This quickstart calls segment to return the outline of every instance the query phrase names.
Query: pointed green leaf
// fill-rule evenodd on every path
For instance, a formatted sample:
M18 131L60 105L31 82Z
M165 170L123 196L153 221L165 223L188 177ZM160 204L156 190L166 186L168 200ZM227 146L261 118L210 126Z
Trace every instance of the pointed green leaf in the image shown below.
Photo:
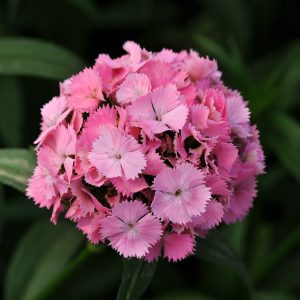
M31 176L35 165L35 160L34 156L33 151L28 150L24 149L0 149L0 182L10 186L24 193L28 178Z
M55 226L49 222L38 222L23 236L18 245L9 265L5 280L5 300L28 300L39 299L42 294L49 288L60 274L64 272L75 253L77 252L82 242L82 237L78 231L71 225L63 224Z
M143 260L139 259L124 259L124 269L122 279L117 296L117 300L136 300L140 299L144 292L147 288L154 274L156 266L156 263L149 263Z
M0 38L0 74L11 75L19 75L34 76L51 79L60 80L64 79L77 72L83 68L83 63L78 57L71 52L61 47L48 42L38 40L21 38Z

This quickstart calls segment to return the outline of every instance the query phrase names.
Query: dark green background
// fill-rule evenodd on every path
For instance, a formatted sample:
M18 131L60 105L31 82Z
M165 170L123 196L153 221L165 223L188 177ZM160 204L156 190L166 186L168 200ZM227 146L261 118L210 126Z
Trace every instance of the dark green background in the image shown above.
M47 71L39 65L33 70L33 62L45 54L45 48L26 48L23 41L14 40L2 54L1 41L11 37L50 42L66 49L82 60L82 64L91 65L99 53L108 53L114 57L123 54L122 45L126 40L133 40L150 50L159 50L164 47L176 50L192 48L217 59L226 84L241 91L252 111L252 122L258 124L266 157L266 173L259 178L259 192L254 207L244 222L229 226L221 226L211 242L218 252L206 253L207 245L201 240L198 244L198 254L180 263L172 264L160 260L152 283L143 298L147 299L167 300L228 299L289 300L300 298L300 229L299 225L300 203L299 189L300 173L300 103L299 99L300 65L299 6L296 1L263 0L147 1L135 0L117 1L63 0L42 1L38 0L0 0L0 148L15 147L29 148L39 132L40 107L58 93L58 81L80 68L79 58L74 58L75 63L61 71ZM0 186L0 283L6 300L21 299L114 299L122 273L122 260L116 253L107 249L97 255L97 248L77 266L73 264L85 243L72 228L60 221L57 227L38 221L49 219L49 213L36 207L20 193L10 188ZM48 287L47 281L51 275L51 270L60 274ZM68 66L69 60L54 54L59 63ZM15 69L10 62L17 58L22 56ZM46 63L51 67L52 61L51 56ZM31 55L30 59L26 55L27 49ZM254 287L249 287L249 277ZM68 271L61 267L67 265Z

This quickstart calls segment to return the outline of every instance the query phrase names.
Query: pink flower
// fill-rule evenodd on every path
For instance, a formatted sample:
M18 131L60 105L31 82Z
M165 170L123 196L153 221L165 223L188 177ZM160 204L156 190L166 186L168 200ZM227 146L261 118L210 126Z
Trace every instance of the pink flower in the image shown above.
M100 230L100 223L103 218L106 217L108 209L107 209L103 207L101 210L99 210L93 214L83 217L78 220L77 227L78 228L84 233L93 244L98 244L101 239Z
M50 157L53 163L53 168L58 172L63 164L64 168L67 175L68 181L70 182L72 174L74 159L75 155L76 135L75 131L70 127L66 128L65 126L61 125L50 133L44 143L43 148L47 149L49 157Z
M174 85L168 85L165 87L160 87L156 89L147 96L141 97L134 102L128 109L133 121L136 125L141 127L150 138L153 138L153 135L172 129L176 131L181 130L187 118L188 108L180 101L180 95Z
M183 233L181 234L173 233L169 233L171 234L166 234L166 236L164 236L164 256L170 261L176 261L181 260L185 258L189 255L193 253L195 245L195 241L192 235Z
M102 174L109 178L124 176L125 180L136 178L141 171L145 168L146 164L145 156L140 149L140 146L134 138L128 134L112 126L103 126L101 128L99 137L94 141L92 150L88 156L90 161L97 169Z
M76 170L79 175L84 172L88 172L91 167L90 161L88 159L88 154L92 149L92 145L94 141L99 135L99 131L102 125L110 125L117 126L117 111L115 108L111 108L107 106L103 106L89 116L88 120L85 122L84 127L78 139L76 153L77 154L76 161ZM88 175L92 182L91 174Z
M160 61L150 60L139 70L139 73L142 73L147 75L150 80L152 88L154 89L158 87L163 86L170 84L173 80L176 74L176 73L173 67L169 64Z
M58 177L57 172L50 159L49 152L43 148L39 150L38 157L38 165L35 170L33 176L30 178L27 189L27 196L34 199L35 203L43 207L47 207L48 209L57 201L57 197L60 197L67 192L68 188L68 184L61 175Z
M74 200L66 214L66 218L70 218L72 220L78 220L84 217L91 216L95 211L102 212L102 213L107 211L90 192L83 186L81 178L72 181L70 186L71 190Z
M128 66L126 66L118 59L111 59L109 55L104 54L100 54L96 61L94 69L99 75L101 79L103 91L108 95L115 91L116 88L120 81L124 79L124 78L127 74L129 70Z
M249 124L250 112L242 98L239 94L235 92L231 92L226 98L226 105L228 120L231 127L231 129L233 133L241 138L245 138L249 137L250 133L249 132Z
M51 131L57 127L60 123L62 123L67 116L70 112L71 111L67 106L67 102L64 96L59 96L61 97L54 97L52 100L45 104L41 110L42 117L42 121L41 126L42 132L38 138L35 142L37 144L43 141Z
M138 97L147 95L150 91L151 89L151 85L150 81L146 75L144 74L129 74L125 80L120 86L116 93L116 97L119 103L124 104L134 102Z
M131 196L135 193L140 191L148 187L148 186L144 178L142 177L137 178L128 180L126 180L122 177L114 177L116 178L111 178L110 180L115 187L118 192L125 196Z
M150 246L156 243L160 237L162 233L161 225L159 221L149 213L146 205L139 201L135 200L130 202L124 201L116 205L112 210L112 215L101 220L100 225L100 232L102 236L110 241L110 245L125 257L136 257L140 258L148 252Z
M222 174L226 174L223 172L230 172L232 166L235 161L238 157L238 151L236 147L233 144L220 141L215 147L212 153L216 156L217 160L218 169Z
M185 68L188 73L190 78L194 81L196 80L200 80L205 78L210 77L213 79L218 79L221 75L217 68L217 64L215 60L210 60L207 56L206 58L200 57L194 51L191 56L191 58L187 59L184 64Z
M241 221L245 217L249 210L252 206L254 197L255 197L257 192L256 189L256 182L254 177L249 179L243 180L235 184L234 188L234 192L229 201L229 208L225 211L223 219L225 223L229 224L237 221Z
M95 70L87 68L81 72L73 77L70 86L70 93L67 98L68 104L70 108L88 112L94 110L98 107L99 102L104 100L102 92L102 85L101 80L99 76Z
M170 261L179 261L194 252L196 235L202 237L222 223L231 223L244 218L251 207L256 193L256 176L264 172L265 165L263 152L256 127L250 123L250 111L240 93L225 86L216 61L199 55L195 50L175 52L170 49L164 49L159 52L150 52L131 40L123 44L124 55L113 59L108 54L100 54L94 65L60 83L59 97L55 97L42 108L41 132L36 142L37 166L28 184L27 193L38 205L52 209L51 222L56 223L60 214L73 221L92 243L109 241L110 245L125 257L136 257L151 261L163 256Z
M201 215L193 218L192 225L192 227L200 228L202 230L208 230L215 227L221 223L224 212L224 209L222 204L212 199L207 204L205 212Z
M172 233L167 233L154 245L149 249L149 253L145 254L145 259L149 262L159 259L158 258L161 254L162 246L164 250L164 257L173 262L179 261L186 258L186 257L194 252L195 244L195 239L191 234L187 233L183 233L179 234L174 232Z
M204 213L207 202L209 200L211 195L209 190L204 183L204 177L201 171L196 169L192 164L184 163L173 169L166 169L156 176L154 181L153 188L155 191L155 195L151 207L156 216L164 220L169 220L172 222L180 224L185 224L191 221L193 216L198 216Z

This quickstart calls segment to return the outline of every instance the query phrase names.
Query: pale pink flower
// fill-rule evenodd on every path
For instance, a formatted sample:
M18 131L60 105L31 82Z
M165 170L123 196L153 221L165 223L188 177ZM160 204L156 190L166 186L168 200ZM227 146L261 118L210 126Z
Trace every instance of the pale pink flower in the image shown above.
M129 108L129 112L132 118L132 120L137 126L141 127L150 138L153 138L153 135L172 129L176 131L181 130L187 118L188 108L180 101L180 95L174 85L168 85L166 86L157 88L147 96L138 98Z
M42 132L38 138L34 143L38 144L42 142L52 130L54 130L59 124L63 122L71 110L67 108L67 102L64 96L60 96L62 97L54 97L52 100L45 104L41 110L42 118L41 128Z
M209 111L208 107L203 104L192 105L190 112L191 112L191 122L196 129L201 130L208 127L208 123L207 125L209 115Z
M226 98L226 105L228 121L230 125L232 132L236 135L241 138L246 138L250 136L249 130L249 126L250 112L242 98L237 92L231 92Z
M95 70L99 75L101 79L102 87L103 91L108 95L109 95L113 92L114 92L117 86L125 77L129 71L129 67L122 64L120 60L118 59L111 59L109 55L104 54L100 54L96 61L94 68Z
M144 74L140 74L134 73L136 74L129 74L124 81L120 86L117 91L116 94L117 101L122 104L131 103L135 101L138 97L147 95L151 90L151 84L149 78Z
M74 198L73 202L68 210L66 214L66 218L70 218L72 220L78 220L82 218L87 216L91 216L95 211L101 212L105 212L106 210L95 197L86 189L82 183L82 179L80 178L72 181L70 185L71 192Z
M207 202L210 198L211 194L209 190L204 183L204 177L202 172L194 167L192 164L184 163L173 169L167 168L154 178L153 188L155 191L155 195L151 207L156 216L164 220L169 220L172 222L180 224L184 224L191 221L193 216L198 216L204 213Z
M51 132L48 136L43 145L43 148L46 148L53 164L53 168L55 166L57 173L63 165L69 182L70 182L72 174L75 155L76 138L76 134L74 130L70 127L66 128L64 125L60 125L60 126Z
M147 75L150 80L152 88L154 89L158 87L167 85L173 82L173 80L176 74L175 70L170 64L155 60L149 60L139 71L139 73L142 73Z
M100 222L104 217L104 215L102 214L95 213L95 214L84 217L78 220L77 227L78 228L86 235L90 242L94 244L98 244L101 240L100 229L99 231L100 226Z
M191 57L184 61L184 67L188 73L190 78L194 81L199 80L206 79L204 78L210 77L215 80L220 78L221 74L218 70L217 68L217 64L215 60L210 60L207 56L206 58L202 57L199 57L197 53L195 56L195 52L193 52Z
M116 205L112 210L112 215L105 218L100 221L100 232L102 236L110 241L110 245L125 257L136 257L140 258L148 252L150 246L156 243L162 234L161 224L156 218L149 213L146 205L139 201L135 200L130 202L124 201Z
M88 172L91 167L90 163L87 157L89 152L92 150L92 145L94 141L99 135L99 131L102 125L110 125L117 126L117 111L115 108L111 108L107 106L103 106L89 116L88 120L85 122L84 127L78 139L76 153L77 154L76 159L76 171L80 174L84 172Z
M67 99L69 107L76 110L89 112L95 110L98 106L100 101L104 100L102 92L102 85L101 80L99 76L95 70L87 68L81 72L73 77L72 76L72 81L70 87L70 93Z
M35 170L33 175L30 179L28 183L27 191L26 193L28 197L33 198L36 204L40 205L40 207L46 207L49 209L54 203L57 199L57 197L60 197L67 192L68 188L68 184L61 175L57 175L57 169L54 167L49 155L49 153L46 148L41 148L38 153L38 165Z
M174 52L170 49L162 49L162 50L154 55L153 60L157 60L158 61L167 63L171 63L175 61L177 57L177 53Z
M145 169L143 171L144 174L155 176L159 174L161 172L167 167L166 165L160 157L160 155L156 152L155 148L151 147L146 153L146 157L147 165Z
M79 228L83 233L87 235L88 239L94 244L98 244L101 239L100 230L100 222L103 218L107 216L108 210L108 209L98 204L95 213L93 214L86 215L86 216L79 219L77 223L77 228Z
M140 148L141 148L137 141L130 135L112 126L102 126L100 132L99 136L93 143L93 147L88 157L92 165L96 167L100 173L109 178L124 176L125 180L136 178L146 166L146 162L145 157Z

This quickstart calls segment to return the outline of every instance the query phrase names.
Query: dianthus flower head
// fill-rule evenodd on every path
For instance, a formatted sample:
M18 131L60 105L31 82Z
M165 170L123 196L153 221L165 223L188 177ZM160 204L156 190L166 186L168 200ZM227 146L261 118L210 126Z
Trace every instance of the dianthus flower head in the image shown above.
M54 224L61 215L75 223L77 228L83 232L91 242L108 244L124 257L135 257L151 261L163 257L172 262L181 261L194 253L198 237L205 238L207 233L221 225L240 221L248 214L257 193L256 176L264 172L265 162L257 128L250 123L250 110L240 93L225 86L216 60L201 56L193 50L177 52L166 48L158 52L148 51L133 41L127 41L123 47L125 54L113 59L107 54L100 54L94 64L60 83L60 94L44 105L41 111L41 132L36 141L37 167L28 182L27 194L38 206L52 209L51 220Z

